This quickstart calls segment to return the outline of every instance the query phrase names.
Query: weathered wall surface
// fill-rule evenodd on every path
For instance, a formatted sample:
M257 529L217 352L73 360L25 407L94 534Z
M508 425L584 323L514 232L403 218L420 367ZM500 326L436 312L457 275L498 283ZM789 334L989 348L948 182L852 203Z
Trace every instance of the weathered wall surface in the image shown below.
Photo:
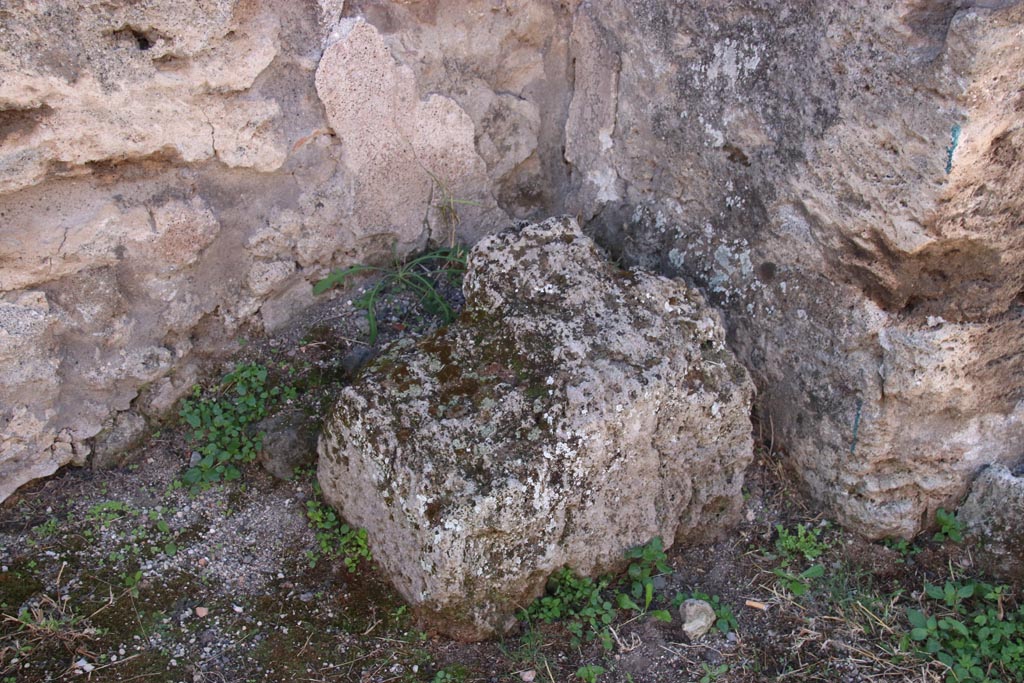
M765 421L809 488L841 521L871 535L912 534L936 507L955 503L982 462L1010 462L1024 455L1024 319L1021 296L1024 254L1021 201L1024 87L1024 9L1012 2L799 3L752 0L724 3L609 2L584 4L577 13L572 39L576 86L567 125L566 157L574 166L569 208L593 219L592 226L629 261L689 276L727 311L733 345L759 381Z
M842 521L870 535L911 534L938 505L951 506L983 463L1012 463L1024 455L1023 195L1024 7L1009 0L904 0L894 3L757 0L658 2L651 0L367 0L282 3L265 0L117 2L8 2L0 26L0 377L0 499L27 480L86 457L93 439L116 411L160 415L192 381L195 358L227 348L239 327L251 322L273 329L310 300L308 284L331 266L378 258L448 237L450 229L429 206L442 192L467 201L458 230L470 242L514 218L570 212L626 261L688 277L726 314L732 346L757 380L765 423L813 493Z
M229 349L239 328L250 323L274 329L311 301L309 284L333 265L383 259L449 238L450 228L432 208L447 194L460 200L460 237L469 241L508 223L495 198L531 182L550 194L550 163L540 161L539 139L561 134L548 107L566 109L569 95L564 85L566 39L557 37L556 5L523 2L527 12L483 2L450 3L447 11L422 2L409 7L417 22L415 52L390 47L398 38L380 11L366 8L382 27L373 27L340 1L285 3L255 0L100 2L83 1L6 3L0 24L0 378L0 501L22 484L70 462L86 463L93 442L116 413L164 415L195 379L195 359ZM564 83L543 102L530 102L523 93L537 88L553 67ZM475 55L522 42L522 48L478 65ZM437 73L415 73L404 60L436 61ZM456 96L437 92L441 80L466 88ZM460 65L441 66L459 53L466 52Z

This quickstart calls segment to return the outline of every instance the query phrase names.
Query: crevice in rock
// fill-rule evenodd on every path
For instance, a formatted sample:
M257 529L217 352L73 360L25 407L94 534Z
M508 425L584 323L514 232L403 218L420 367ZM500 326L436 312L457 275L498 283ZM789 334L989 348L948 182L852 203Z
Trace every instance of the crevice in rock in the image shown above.
M166 36L160 32L151 28L147 29L139 28L126 23L125 25L111 33L111 34L118 43L124 42L129 44L134 43L135 47L140 51L147 51L154 47L159 41L167 41Z
M44 104L39 106L30 108L19 108L0 110L0 144L4 143L8 137L17 136L26 136L30 134L47 118L54 112L50 106Z

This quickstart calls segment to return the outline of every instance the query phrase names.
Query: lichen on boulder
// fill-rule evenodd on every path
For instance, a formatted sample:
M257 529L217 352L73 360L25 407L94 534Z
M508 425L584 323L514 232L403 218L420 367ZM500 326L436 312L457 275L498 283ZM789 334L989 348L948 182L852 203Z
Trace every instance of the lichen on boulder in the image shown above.
M399 590L429 627L461 639L479 639L507 629L514 613L542 592L548 575L566 565L589 575L621 567L624 550L660 535L667 544L713 537L729 526L739 512L744 471L753 456L749 414L753 383L725 346L722 322L697 293L678 280L616 268L570 218L558 218L482 240L471 252L464 288L467 303L455 324L419 341L404 338L385 350L340 397L323 425L318 476L326 499L352 524L367 527L374 556Z

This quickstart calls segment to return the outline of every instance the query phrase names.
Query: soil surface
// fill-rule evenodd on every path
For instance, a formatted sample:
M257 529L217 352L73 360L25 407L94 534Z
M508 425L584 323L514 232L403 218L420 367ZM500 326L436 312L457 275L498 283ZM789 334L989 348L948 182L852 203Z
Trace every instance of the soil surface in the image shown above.
M307 517L308 503L318 501L312 466L298 469L290 480L275 479L253 462L242 467L242 478L195 492L179 483L196 449L187 428L173 418L114 470L69 469L21 490L0 507L0 683L65 680L218 682L273 681L433 682L598 681L605 683L747 681L944 681L945 666L913 651L906 610L922 606L924 584L964 579L972 574L969 546L923 538L914 543L868 543L820 518L791 485L783 454L773 451L769 430L753 426L760 445L746 482L744 515L732 533L715 543L667 550L668 571L654 577L652 602L643 614L620 608L609 629L610 649L597 638L575 642L566 620L521 619L518 630L498 640L472 644L453 642L422 631L373 562L364 560L352 571L323 553ZM276 339L252 337L233 363L260 363L270 370L270 381L297 389L289 407L315 416L327 408L334 392L379 348L398 335L424 333L439 324L401 293L384 298L378 313L380 336L372 349L366 342L366 314L351 307L351 295L329 299ZM691 642L683 633L677 604L697 593L718 607L719 626ZM617 577L605 591L609 602L628 587L629 578ZM670 623L654 618L658 608L670 612Z

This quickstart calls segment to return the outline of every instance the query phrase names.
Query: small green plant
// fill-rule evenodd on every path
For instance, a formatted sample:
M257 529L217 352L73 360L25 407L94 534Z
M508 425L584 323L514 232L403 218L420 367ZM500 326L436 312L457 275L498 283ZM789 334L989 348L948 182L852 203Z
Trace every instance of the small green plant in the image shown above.
M45 522L32 528L33 534L41 538L44 538L53 535L59 529L60 521L55 517L51 517Z
M562 621L572 637L570 642L574 646L598 640L606 650L612 650L614 639L609 628L618 616L618 609L627 609L665 621L671 621L670 613L663 609L649 610L655 600L654 587L654 576L670 572L661 539L655 536L648 544L634 548L626 553L626 557L632 560L627 571L628 592L615 592L615 605L606 594L612 585L612 577L606 576L595 579L579 576L566 566L549 579L547 595L536 600L519 617L524 620L537 619L546 623Z
M137 570L133 572L126 572L121 574L122 582L124 586L132 596L132 597L137 598L139 597L139 585L142 579L143 574L141 570Z
M904 539L884 539L882 542L884 546L898 553L903 561L914 556L921 552L921 548Z
M86 513L86 519L92 523L99 526L107 526L121 518L135 513L127 504L122 501L116 500L111 500L100 503L91 506Z
M530 620L527 610L520 610L519 618L525 620L522 633L518 641L518 645L514 647L508 647L504 642L498 643L498 648L507 659L525 664L527 669L541 670L548 666L547 659L543 651L544 645L544 635L540 630L536 629Z
M933 536L933 541L941 543L947 540L957 543L962 542L963 538L962 534L963 530L961 525L954 513L939 508L936 512L936 521L939 526L939 530Z
M359 264L334 271L316 283L313 290L317 296L337 286L344 286L350 278L365 275L378 275L379 279L354 301L355 306L366 311L369 328L369 344L375 344L378 335L377 304L380 298L387 293L409 292L416 296L421 306L429 313L439 318L446 324L452 322L457 314L438 289L442 279L453 285L460 284L467 268L467 252L462 246L454 245L431 251L401 263L397 261L390 267L381 267Z
M466 680L467 674L466 668L459 665L452 665L444 668L436 672L431 683L461 683Z
M811 581L824 575L824 566L820 564L813 565L799 572L793 565L801 565L805 562L810 562L821 556L830 548L831 544L821 538L823 527L809 527L803 524L799 524L791 530L779 524L775 527L777 536L775 542L779 566L773 569L773 573L778 579L783 588L796 597L804 596L808 591Z
M213 483L238 479L241 475L238 464L253 461L262 445L263 433L249 434L248 426L267 416L269 409L280 401L295 398L295 389L291 387L268 386L268 369L257 364L243 364L223 378L214 390L207 396L198 385L194 388L192 397L183 401L179 415L192 429L191 438L201 459L186 471L182 478L183 483L195 490L209 487Z
M157 508L149 511L148 515L149 519L153 522L159 534L167 537L173 533L168 523L162 517L164 511L163 508ZM169 557L175 556L177 552L177 543L173 540L168 540L156 551L161 551Z
M712 666L707 663L701 663L703 675L699 680L699 683L711 683L730 670L728 664L720 664L716 666Z
M612 648L613 640L607 628L615 620L616 612L611 602L602 595L602 591L610 584L609 577L602 577L597 580L579 576L566 566L549 580L549 594L536 600L528 610L528 616L549 623L563 620L572 637L571 643L575 646L598 639L607 651Z
M579 668L576 673L577 677L586 683L596 683L598 677L606 672L604 668L598 665L586 665Z
M317 499L307 501L307 518L315 533L317 545L315 551L307 551L307 557L311 568L316 566L320 559L334 559L341 558L349 572L355 572L362 560L371 561L372 557L368 544L368 536L365 529L353 527L339 519L336 513L319 499L321 492L319 485L314 481L314 489Z
M1024 606L1009 607L1007 589L976 581L956 582L948 581L942 586L925 584L924 598L931 603L922 610L912 608L907 610L907 618L911 629L904 639L903 646L915 642L919 657L940 661L946 668L946 683L1013 681L1024 680Z
M731 608L728 604L722 602L718 595L710 595L706 593L696 591L689 595L678 593L673 601L673 607L677 608L686 600L690 598L705 601L711 606L715 613L716 617L716 621L715 625L723 635L728 635L730 632L738 630L738 622Z
M619 608L632 610L642 614L647 613L654 599L654 576L672 573L667 563L667 557L663 550L663 545L661 537L654 537L648 544L636 547L627 552L626 557L632 560L627 570L627 576L629 580L629 593L617 593L616 600ZM651 616L665 622L671 621L670 613L665 609L650 611Z
M781 554L784 566L800 555L807 561L812 561L821 556L830 548L830 544L821 539L822 527L807 528L804 524L798 524L792 532L780 524L776 526L777 537L775 542L776 548Z
M774 568L773 572L778 579L781 585L794 596L799 597L804 595L808 592L811 580L823 576L825 572L824 566L820 564L816 564L799 573L790 572L782 566Z

